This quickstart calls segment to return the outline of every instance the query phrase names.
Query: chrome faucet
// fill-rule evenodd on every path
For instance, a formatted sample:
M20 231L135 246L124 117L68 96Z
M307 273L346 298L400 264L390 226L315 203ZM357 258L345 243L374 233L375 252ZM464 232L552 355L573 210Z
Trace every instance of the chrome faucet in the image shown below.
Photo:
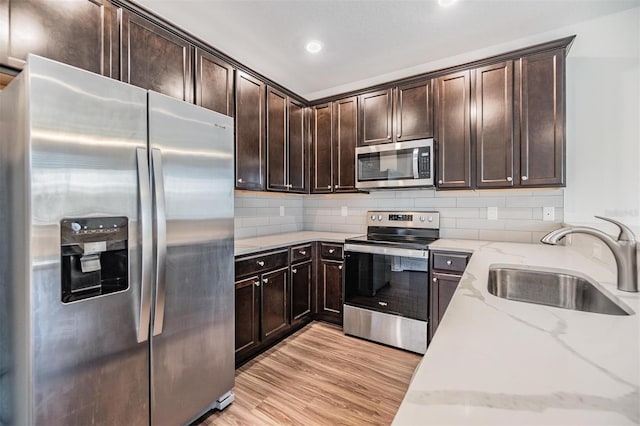
M617 265L617 286L619 290L631 292L638 292L638 274L637 245L635 236L629 228L620 222L605 217L595 216L596 218L610 222L618 226L620 230L619 236L615 239L609 235L597 229L588 227L578 226L571 226L565 227L552 231L543 237L540 241L545 244L556 245L561 239L570 234L579 233L590 235L602 240L609 247L613 254Z

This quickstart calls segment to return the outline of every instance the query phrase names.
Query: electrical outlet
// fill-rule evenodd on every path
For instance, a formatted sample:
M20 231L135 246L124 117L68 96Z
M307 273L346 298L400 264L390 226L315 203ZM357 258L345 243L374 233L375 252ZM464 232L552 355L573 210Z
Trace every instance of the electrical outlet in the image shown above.
M554 221L555 219L555 208L553 207L543 207L543 221Z
M346 206L342 206L341 209L341 216L345 216L344 217L348 216L348 207Z
M490 220L497 220L498 218L498 208L496 207L487 207L487 219Z
M280 206L280 216L285 216L285 208L284 206Z

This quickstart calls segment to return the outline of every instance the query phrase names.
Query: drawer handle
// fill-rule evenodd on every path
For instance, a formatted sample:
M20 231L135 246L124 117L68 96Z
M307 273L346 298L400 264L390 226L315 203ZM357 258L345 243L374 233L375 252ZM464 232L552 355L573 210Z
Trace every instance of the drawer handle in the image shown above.
M268 284L269 280L267 278L263 278L263 282L265 285Z
M265 264L265 262L261 260L256 262L258 263L257 264L261 267L263 267Z
M435 278L432 278L432 280L435 284L437 282L437 278L433 277Z
M340 270L344 269L343 268L343 265L339 265L338 268Z
M333 254L335 251L335 249L330 249L327 251L331 254Z
M260 282L259 281L255 281L254 284L257 288L258 287L260 286Z
M292 273L295 274L297 273L297 269L293 269L292 267Z
M387 304L389 303L380 301L377 303L381 306L384 306L382 307L389 305Z
M302 250L298 252L300 253L299 254L303 256L306 255L306 251Z
M451 260L447 260L446 263L449 267L450 266L452 265L452 261Z

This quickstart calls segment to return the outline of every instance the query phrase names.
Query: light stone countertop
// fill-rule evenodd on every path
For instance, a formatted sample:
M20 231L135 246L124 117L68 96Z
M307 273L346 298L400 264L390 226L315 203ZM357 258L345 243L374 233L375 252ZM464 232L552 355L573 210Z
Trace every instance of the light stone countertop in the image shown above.
M304 231L299 232L295 232L262 236L253 238L241 239L235 240L235 256L292 245L315 241L319 241L343 243L345 239L363 234L338 233L328 232Z
M598 260L588 258L571 247L442 239L431 245L432 249L474 252L469 264L426 353L415 372L411 383L394 420L393 425L623 425L640 424L640 294L617 291L615 271ZM517 264L559 268L573 270L591 277L637 312L629 317L582 312L502 299L487 293L487 281L489 266L496 263Z

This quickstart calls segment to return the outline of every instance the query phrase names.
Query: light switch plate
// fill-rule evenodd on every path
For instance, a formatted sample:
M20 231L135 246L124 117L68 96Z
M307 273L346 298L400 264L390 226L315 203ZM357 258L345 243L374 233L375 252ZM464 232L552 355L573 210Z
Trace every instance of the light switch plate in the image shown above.
M348 207L346 206L342 206L341 209L341 216L346 216L344 217L348 216Z
M543 221L554 221L555 219L555 208L553 207L543 207Z
M487 219L490 220L498 220L498 208L496 207L487 207Z
M285 208L284 206L280 206L280 216L284 216L285 214Z

